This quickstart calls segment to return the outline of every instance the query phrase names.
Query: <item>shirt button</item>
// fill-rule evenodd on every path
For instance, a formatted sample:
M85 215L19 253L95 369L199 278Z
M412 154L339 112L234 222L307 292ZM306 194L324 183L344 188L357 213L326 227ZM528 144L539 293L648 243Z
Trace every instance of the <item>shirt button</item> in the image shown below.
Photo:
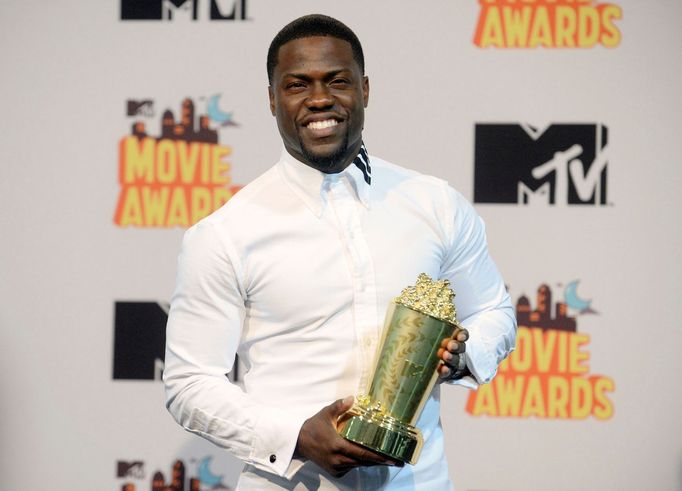
M270 455L269 459L271 463L274 463L276 460L276 456L277 455L274 454Z
M365 339L365 345L367 348L371 347L372 343L372 339L368 337L368 338Z

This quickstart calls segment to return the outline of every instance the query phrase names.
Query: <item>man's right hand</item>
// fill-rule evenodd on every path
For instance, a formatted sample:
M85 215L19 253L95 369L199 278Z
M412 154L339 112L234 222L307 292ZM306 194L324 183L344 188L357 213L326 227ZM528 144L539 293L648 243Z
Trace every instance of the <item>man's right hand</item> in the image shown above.
M353 396L344 399L340 399L322 409L316 414L304 422L299 433L296 449L296 454L311 460L335 477L341 477L353 468L361 466L386 465L403 465L346 440L337 433L337 419L353 406Z

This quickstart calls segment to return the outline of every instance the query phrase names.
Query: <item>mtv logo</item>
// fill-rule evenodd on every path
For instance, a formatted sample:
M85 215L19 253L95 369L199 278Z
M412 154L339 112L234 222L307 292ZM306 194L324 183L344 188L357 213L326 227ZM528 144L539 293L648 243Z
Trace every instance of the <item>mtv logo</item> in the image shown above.
M163 371L165 352L165 330L168 314L169 305L155 302L116 302L115 306L114 333L114 356L113 379L142 380L160 380Z
M134 461L130 462L124 461L117 461L117 471L116 476L119 478L127 478L142 479L145 477L144 472L144 463L141 461Z
M198 0L121 0L121 20L172 20L177 16L196 20L197 16Z
M606 125L595 124L553 124L542 130L523 124L475 124L475 176L474 203L500 203L560 205L603 205L607 204L608 132Z
M115 305L114 322L114 355L113 380L162 380L164 366L166 337L166 326L168 318L169 307L168 303L152 302L129 302L116 301ZM240 382L240 374L243 367L236 356L234 364L229 372L224 375L233 382Z
M247 20L247 0L121 0L121 20L188 20L195 21L200 19L215 20Z
M536 190L531 189L522 182L518 182L518 203L529 204L537 204L541 203L545 204L549 204L551 193L551 188L549 183L544 183Z
M196 20L198 11L198 0L162 0L162 18L169 20L181 19L188 20Z
M154 115L154 103L150 98L145 100L127 100L127 109L126 114L130 117L134 116L153 117Z

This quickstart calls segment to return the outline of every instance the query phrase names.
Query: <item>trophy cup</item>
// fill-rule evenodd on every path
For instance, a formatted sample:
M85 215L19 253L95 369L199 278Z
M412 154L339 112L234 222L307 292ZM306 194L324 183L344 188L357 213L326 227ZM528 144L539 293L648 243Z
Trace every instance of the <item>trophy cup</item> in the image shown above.
M423 443L421 432L414 426L438 377L437 369L441 363L438 352L444 339L451 338L459 325L456 319L456 310L453 303L454 293L449 287L448 280L433 281L428 275L421 273L418 278L415 286L405 288L389 307L370 389L368 394L358 396L354 405L339 421L337 426L339 434L346 439L396 460L413 464L417 462Z

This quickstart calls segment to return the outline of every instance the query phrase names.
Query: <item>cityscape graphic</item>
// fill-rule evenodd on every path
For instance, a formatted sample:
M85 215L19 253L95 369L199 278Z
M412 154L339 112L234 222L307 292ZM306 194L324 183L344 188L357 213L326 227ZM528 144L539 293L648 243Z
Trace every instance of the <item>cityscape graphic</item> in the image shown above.
M554 306L554 316L552 316L552 289L546 284L541 284L537 291L536 304L536 309L532 311L529 299L525 295L521 295L518 300L516 306L516 313L518 325L522 327L539 328L545 330L555 330L573 332L577 331L576 318L568 315L568 304L561 301L556 302Z
M169 109L163 112L161 119L161 133L157 140L163 139L191 141L218 144L218 132L210 127L211 117L207 114L201 114L198 118L198 128L196 124L195 107L192 98L186 98L182 101L181 108L180 118L176 121L174 113ZM132 124L131 133L140 139L149 137L145 123L141 121L136 121Z
M205 457L199 464L197 472L200 475L187 478L186 468L184 462L178 459L173 464L169 482L167 482L163 473L159 471L155 472L152 477L150 491L187 491L218 490L229 491L232 489L222 483L223 476L217 476L212 474L208 468L211 457ZM122 485L121 491L143 491L142 488L138 489L134 483L127 482Z

